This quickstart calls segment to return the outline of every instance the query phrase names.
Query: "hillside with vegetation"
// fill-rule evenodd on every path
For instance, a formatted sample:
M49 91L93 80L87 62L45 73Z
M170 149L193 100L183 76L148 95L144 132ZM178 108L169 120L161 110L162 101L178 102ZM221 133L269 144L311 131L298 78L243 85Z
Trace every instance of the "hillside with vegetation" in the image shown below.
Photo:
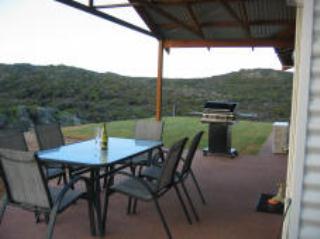
M82 69L60 65L56 66L37 66L26 64L16 64L12 65L0 64L0 128L13 126L27 128L36 123L45 123L58 121L64 125L72 125L84 123L153 117L154 113L155 97L155 78L121 76L113 73L99 73ZM257 120L267 121L278 120L288 120L290 112L292 81L292 73L263 69L243 70L223 75L196 79L165 79L163 91L163 115L168 116L174 114L180 116L186 116L193 112L202 112L204 103L209 100L234 101L239 103L237 110L242 113L257 114Z

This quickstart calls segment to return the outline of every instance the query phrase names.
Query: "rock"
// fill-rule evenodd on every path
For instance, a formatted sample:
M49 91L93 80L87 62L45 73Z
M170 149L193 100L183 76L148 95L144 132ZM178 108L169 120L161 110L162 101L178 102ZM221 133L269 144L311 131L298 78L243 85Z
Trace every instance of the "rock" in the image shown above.
M8 120L7 116L3 114L0 114L0 129L3 128L5 128L7 124Z
M81 124L81 119L79 118L75 115L68 112L60 112L59 117L59 121L62 126L78 125Z
M22 130L26 130L33 126L34 124L34 123L30 115L30 111L29 110L26 106L22 105L18 105L20 106L17 106L16 116L18 127L22 129Z
M55 109L50 107L37 107L36 110L36 123L39 124L47 124L54 123L58 122L57 113L59 112Z
M83 123L81 119L74 114L64 111L60 111L55 108L49 107L38 107L40 106L35 107L22 105L16 107L14 112L11 116L4 113L0 113L0 128L17 128L27 132L31 128L33 128L35 124L46 124L59 123L63 126L78 125Z

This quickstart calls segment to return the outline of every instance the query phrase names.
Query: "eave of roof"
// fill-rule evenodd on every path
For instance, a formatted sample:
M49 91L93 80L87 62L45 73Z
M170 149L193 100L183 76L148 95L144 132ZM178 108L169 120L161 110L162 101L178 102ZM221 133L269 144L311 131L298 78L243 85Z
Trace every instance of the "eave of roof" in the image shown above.
M166 41L171 42L170 46L183 47L186 45L191 47L193 42L195 47L208 46L212 43L212 46L264 46L285 47L293 47L295 28L295 9L286 5L286 0L169 0L156 0L152 1L130 0L129 1L151 30L158 38Z
M115 23L139 32L156 38L163 41L164 48L181 47L275 47L278 53L286 52L285 57L281 54L278 54L281 62L294 63L284 59L288 59L288 52L292 53L294 46L296 9L287 5L285 0L129 0L126 2L122 2L110 4L108 0L103 5L103 0L99 0L99 6L95 0L88 0L86 5L83 0L55 0ZM150 30L145 29L106 13L104 9L120 8L124 7L133 7L146 24Z

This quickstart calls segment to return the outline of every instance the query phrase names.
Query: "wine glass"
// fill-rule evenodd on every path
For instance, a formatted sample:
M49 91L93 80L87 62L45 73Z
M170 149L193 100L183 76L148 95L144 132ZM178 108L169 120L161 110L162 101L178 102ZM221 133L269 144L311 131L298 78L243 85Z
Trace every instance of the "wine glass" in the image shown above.
M97 127L95 131L96 131L95 136L95 142L96 144L100 144L101 137L102 135L102 131L100 127Z

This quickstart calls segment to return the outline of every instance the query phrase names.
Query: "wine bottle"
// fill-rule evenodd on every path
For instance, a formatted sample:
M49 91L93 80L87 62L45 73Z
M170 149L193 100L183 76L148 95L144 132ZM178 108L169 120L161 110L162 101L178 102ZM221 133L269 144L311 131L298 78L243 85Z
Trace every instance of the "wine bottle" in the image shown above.
M102 150L106 150L108 146L108 140L107 131L106 122L105 124L104 122L103 127L101 138L101 148Z

